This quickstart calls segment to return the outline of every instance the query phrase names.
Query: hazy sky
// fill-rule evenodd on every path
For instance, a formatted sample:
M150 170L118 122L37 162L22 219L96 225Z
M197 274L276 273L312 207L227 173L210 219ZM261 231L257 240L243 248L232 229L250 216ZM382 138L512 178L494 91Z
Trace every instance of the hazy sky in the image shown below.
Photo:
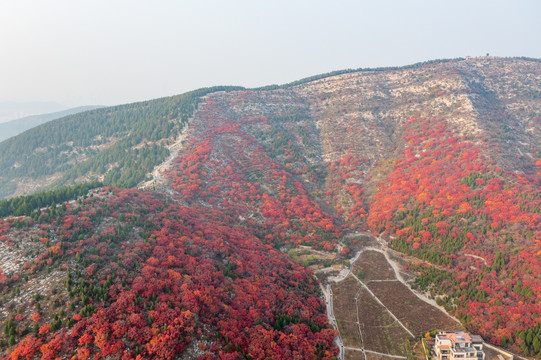
M78 0L0 0L0 100L19 101L54 101L69 106L96 104L112 105L176 94L204 86L221 85L241 85L249 87L288 82L312 75L345 68L403 65L431 59L486 55L541 57L541 0L452 0L388 0L358 1L234 0L156 0L152 1Z

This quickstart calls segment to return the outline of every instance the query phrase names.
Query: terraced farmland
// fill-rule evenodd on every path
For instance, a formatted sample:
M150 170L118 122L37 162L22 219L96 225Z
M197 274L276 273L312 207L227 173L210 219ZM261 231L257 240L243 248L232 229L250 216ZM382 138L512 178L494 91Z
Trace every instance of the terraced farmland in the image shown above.
M407 358L407 343L425 332L436 329L449 330L461 330L461 325L441 310L414 293L410 289L396 273L383 250L377 249L368 249L363 251L353 263L349 274L332 285L333 295L333 309L343 343L344 359L381 360L403 358Z

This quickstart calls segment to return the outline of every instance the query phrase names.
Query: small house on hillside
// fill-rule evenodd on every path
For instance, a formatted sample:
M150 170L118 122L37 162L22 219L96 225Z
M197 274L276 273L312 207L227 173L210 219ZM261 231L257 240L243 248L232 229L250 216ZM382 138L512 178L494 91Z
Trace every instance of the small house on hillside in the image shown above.
M483 350L483 339L478 335L473 335L463 332L440 332L435 338L434 351L438 360L485 360L485 354Z

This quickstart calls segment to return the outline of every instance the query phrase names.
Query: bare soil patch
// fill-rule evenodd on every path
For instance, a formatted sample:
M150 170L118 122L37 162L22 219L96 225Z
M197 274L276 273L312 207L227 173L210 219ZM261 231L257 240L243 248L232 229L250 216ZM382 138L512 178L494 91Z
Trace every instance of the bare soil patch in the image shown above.
M361 351L352 350L346 349L344 353L344 360L365 360ZM392 359L395 360L397 359Z
M304 266L310 268L313 272L323 268L326 268L333 264L333 262L336 258L336 253L315 250L307 246L300 246L299 248L295 248L288 251L288 253L293 260L299 263Z
M361 348L362 345L357 320L355 305L355 297L361 286L354 278L350 276L343 281L332 285L333 297L333 303L334 313L344 345L348 347Z
M360 326L363 337L364 346L368 350L395 355L404 356L404 345L409 337L409 335L381 304L378 303L374 298L366 289L362 289L357 300Z
M370 353L366 353L366 359L369 360L400 360L394 357L386 356L379 354Z
M444 329L450 331L461 329L460 325L442 311L423 301L414 294L411 291L407 286L397 280L392 282L372 282L367 285L384 305L414 334L420 335L430 330L437 329Z
M394 270L386 259L384 254L377 251L369 250L363 252L353 266L353 273L357 275L361 281L366 282L373 280L394 280L396 279Z

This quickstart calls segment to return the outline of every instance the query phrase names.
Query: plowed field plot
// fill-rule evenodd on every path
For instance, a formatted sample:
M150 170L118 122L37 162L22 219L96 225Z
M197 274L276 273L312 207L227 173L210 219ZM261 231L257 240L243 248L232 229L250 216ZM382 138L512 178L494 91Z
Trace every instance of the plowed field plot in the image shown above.
M367 352L366 355L366 359L369 360L400 360L394 357L386 356L378 354L370 353Z
M383 304L415 335L420 335L432 329L444 329L448 331L457 330L461 329L459 324L442 311L422 300L412 293L408 287L399 281L391 282L372 282L367 285Z
M404 345L410 336L407 332L371 294L366 289L362 289L357 299L359 319L365 349L393 355L404 355Z
M363 252L353 266L353 273L359 277L362 282L368 282L371 280L396 280L395 272L385 257L385 255L377 251L369 250Z
M344 360L365 360L361 351L350 350L346 349L344 353ZM398 359L394 359L392 360L396 360Z
M361 286L356 279L350 276L343 281L332 285L333 299L333 310L344 345L348 347L361 348L362 346L357 319L355 303L355 297Z

